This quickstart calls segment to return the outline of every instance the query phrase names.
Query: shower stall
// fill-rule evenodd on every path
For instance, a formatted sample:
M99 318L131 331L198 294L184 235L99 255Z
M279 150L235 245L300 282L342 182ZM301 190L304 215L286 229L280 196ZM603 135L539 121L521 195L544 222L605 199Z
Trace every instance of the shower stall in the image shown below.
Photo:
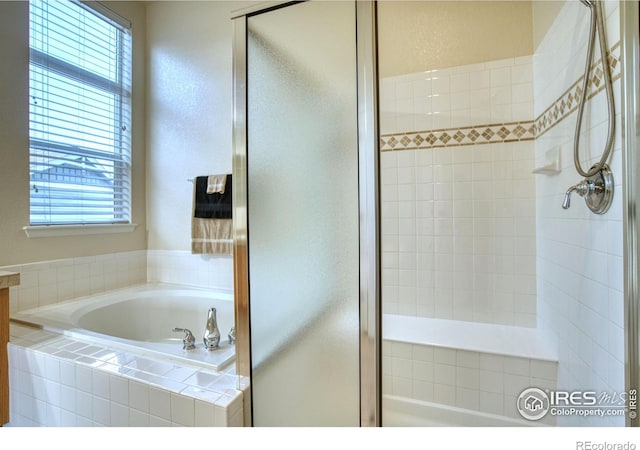
M253 425L516 426L617 426L638 425L633 399L638 386L637 233L637 100L638 4L630 1L530 2L373 1L309 2L274 2L234 13L234 251L238 372L251 378L251 417Z

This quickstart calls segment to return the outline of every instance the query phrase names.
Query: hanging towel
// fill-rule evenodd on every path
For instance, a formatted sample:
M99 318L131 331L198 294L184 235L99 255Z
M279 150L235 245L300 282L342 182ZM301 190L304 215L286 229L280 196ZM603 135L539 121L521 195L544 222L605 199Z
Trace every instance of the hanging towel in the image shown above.
M233 231L232 220L228 219L206 219L192 218L192 254L220 254L231 255L233 251Z
M199 218L207 218L232 219L232 175L226 175L227 179L225 183L225 193L217 193L207 194L208 176L202 176L196 177L195 183L195 192L194 199L195 203L194 210L194 217Z
M217 193L207 194L208 181L209 177L205 176L196 177L194 184L194 202L191 233L193 254L232 254L233 246L232 197L232 184L231 175L226 176L224 193Z
M224 194L226 185L227 175L223 174L224 175L212 175L208 176L208 180L206 193L209 194L217 193Z

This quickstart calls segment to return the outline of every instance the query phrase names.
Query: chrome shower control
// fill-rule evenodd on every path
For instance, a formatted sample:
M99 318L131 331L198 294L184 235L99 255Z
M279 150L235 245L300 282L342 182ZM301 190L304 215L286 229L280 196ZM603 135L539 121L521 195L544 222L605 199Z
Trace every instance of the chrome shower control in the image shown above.
M563 209L569 209L570 205L571 194L574 192L578 193L582 198L589 193L593 188L593 184L586 180L585 180L575 185L570 187L565 194L565 196L562 205Z
M574 191L580 196L585 198L585 202L591 211L597 214L604 214L609 208L612 202L613 196L613 176L608 166L604 164L601 170L597 172L592 176L587 178L575 185L570 187L566 192L562 205L563 209L568 209L571 204L571 195ZM595 164L591 169L596 168Z

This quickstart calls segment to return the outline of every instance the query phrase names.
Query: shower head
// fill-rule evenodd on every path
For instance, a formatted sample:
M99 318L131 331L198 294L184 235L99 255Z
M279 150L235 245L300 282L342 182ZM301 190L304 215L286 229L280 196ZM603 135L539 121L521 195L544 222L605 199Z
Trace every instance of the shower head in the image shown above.
M594 6L596 0L580 0L585 6L590 7Z

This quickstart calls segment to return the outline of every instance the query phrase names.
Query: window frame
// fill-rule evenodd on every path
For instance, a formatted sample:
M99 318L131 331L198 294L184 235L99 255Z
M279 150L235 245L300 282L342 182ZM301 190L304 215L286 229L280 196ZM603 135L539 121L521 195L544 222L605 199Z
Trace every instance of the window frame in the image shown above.
M75 234L89 234L133 231L137 225L132 223L132 144L131 139L133 64L132 57L133 45L132 27L130 22L98 2L88 1L69 0L73 5L96 17L115 29L117 34L115 55L117 60L115 81L79 66L55 57L32 47L30 37L29 50L30 100L32 95L31 88L33 71L40 70L52 74L57 74L75 81L86 87L99 89L117 99L114 103L115 107L107 116L121 129L113 135L113 144L108 151L102 152L78 146L66 145L54 139L47 140L32 136L39 131L32 131L32 117L50 117L42 115L32 115L32 106L30 102L29 150L30 190L29 225L23 228L28 237L40 237ZM57 151L82 158L106 156L113 160L113 177L114 183L106 193L113 196L113 206L107 214L112 218L93 220L82 217L83 205L74 206L77 212L74 221L52 220L52 214L45 220L38 220L34 213L32 196L34 167L34 148L36 153L40 151ZM31 10L29 16L29 24L30 36L32 32ZM80 102L75 104L70 102L71 108L84 104ZM125 191L125 195L117 195L118 190ZM82 187L82 182L76 181L72 183ZM83 201L78 198L71 201L78 203Z

